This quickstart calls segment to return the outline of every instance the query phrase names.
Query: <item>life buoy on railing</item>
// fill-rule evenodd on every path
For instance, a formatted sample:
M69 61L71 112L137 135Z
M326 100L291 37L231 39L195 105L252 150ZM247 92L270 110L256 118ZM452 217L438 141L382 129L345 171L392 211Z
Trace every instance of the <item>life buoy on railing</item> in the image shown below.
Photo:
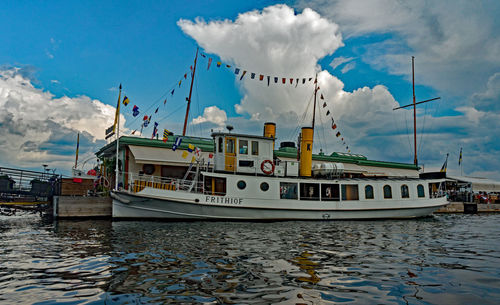
M261 170L264 174L269 175L273 174L273 173L275 169L275 164L270 160L264 160L261 164Z

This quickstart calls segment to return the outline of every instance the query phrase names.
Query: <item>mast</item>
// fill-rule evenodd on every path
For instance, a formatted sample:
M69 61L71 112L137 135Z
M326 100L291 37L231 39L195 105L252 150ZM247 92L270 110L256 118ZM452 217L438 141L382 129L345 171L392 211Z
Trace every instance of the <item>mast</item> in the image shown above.
M75 165L74 167L76 170L77 166L78 159L79 149L79 132L77 138L76 154L75 161Z
M194 81L198 54L199 48L197 48L196 54L194 62L194 65L192 73L192 77L189 94L188 101L185 118L183 130L183 134L181 135L185 136L188 118L190 107L192 92L193 85Z
M416 124L416 105L436 100L440 99L440 97L430 99L418 102L416 102L415 91L414 70L414 56L412 56L412 83L413 99L413 103L407 105L394 108L392 109L395 110L412 106L413 106L414 113L413 111L414 121L414 165L418 167L417 150L417 145Z
M115 190L118 190L119 172L119 132L120 110L120 106L121 92L122 86L120 83L119 89L119 93L117 111L117 116L116 123L117 121L116 130L116 137L117 135L116 142L116 155L115 174Z
M314 133L315 122L316 102L317 95L317 92L319 88L317 86L317 75L316 73L315 82L315 84L314 99L313 114L312 127Z

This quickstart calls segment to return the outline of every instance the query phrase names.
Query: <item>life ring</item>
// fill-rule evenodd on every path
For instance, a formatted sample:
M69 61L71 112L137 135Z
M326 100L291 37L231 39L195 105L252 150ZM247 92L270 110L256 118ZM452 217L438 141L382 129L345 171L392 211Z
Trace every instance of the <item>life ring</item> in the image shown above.
M275 168L275 164L270 160L264 160L261 164L261 170L264 174L269 175L270 175L274 172ZM271 164L271 169L265 169L265 164L267 163Z

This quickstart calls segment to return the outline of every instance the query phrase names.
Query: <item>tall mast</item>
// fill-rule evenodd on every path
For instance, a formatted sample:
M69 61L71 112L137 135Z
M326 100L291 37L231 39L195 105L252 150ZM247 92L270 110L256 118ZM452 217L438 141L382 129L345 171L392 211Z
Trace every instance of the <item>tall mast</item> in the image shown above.
M115 190L118 190L119 176L119 135L120 115L120 105L122 85L121 86L121 82L119 88L119 93L117 110L116 125L116 153L115 174Z
M188 101L185 118L183 130L183 134L181 135L185 136L188 118L190 107L192 92L193 85L194 81L198 54L199 48L197 48L196 54L194 62L194 65L192 73L192 77L189 94Z
M416 102L415 91L414 72L414 56L412 56L412 82L413 96L413 100L414 120L414 163L417 167L418 166L417 151L417 145L416 126Z
M440 99L440 97L430 99L418 102L416 102L415 91L414 70L414 56L412 56L412 81L413 99L413 103L407 105L394 108L392 109L395 110L408 107L413 106L414 114L413 112L414 120L414 165L418 167L417 150L417 145L416 124L416 105L436 100Z
M313 115L312 126L314 132L315 122L315 118L316 100L317 92L319 88L317 86L317 75L316 73L315 81L315 85L314 98Z

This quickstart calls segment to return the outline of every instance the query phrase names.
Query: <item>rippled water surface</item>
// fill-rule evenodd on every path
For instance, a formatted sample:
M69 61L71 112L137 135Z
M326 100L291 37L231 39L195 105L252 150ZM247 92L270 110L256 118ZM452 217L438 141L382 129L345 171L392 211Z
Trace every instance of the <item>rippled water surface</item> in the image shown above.
M480 215L450 214L415 220L318 222L280 222L262 223L240 222L113 222L108 220L70 221L52 222L33 215L0 217L0 304L150 304L175 303L258 304L498 304L500 297L500 214Z

